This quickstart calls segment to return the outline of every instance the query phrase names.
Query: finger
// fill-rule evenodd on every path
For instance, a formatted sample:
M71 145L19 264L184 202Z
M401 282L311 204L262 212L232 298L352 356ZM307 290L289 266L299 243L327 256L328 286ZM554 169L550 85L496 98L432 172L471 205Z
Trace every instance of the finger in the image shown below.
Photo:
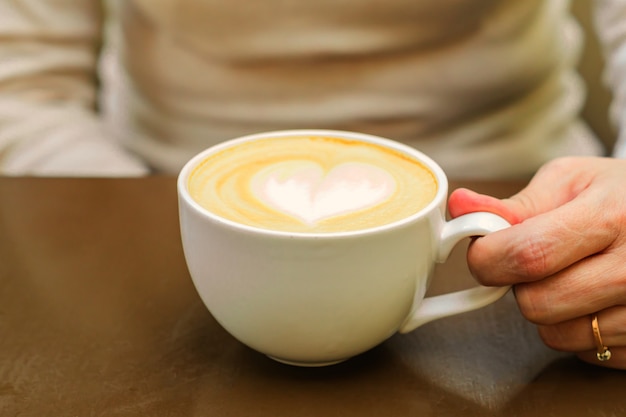
M538 324L549 325L563 322L600 311L612 306L626 304L626 268L623 264L623 255L612 252L608 252L589 257L558 273L545 279L534 282L516 285L515 294L521 312L529 320ZM623 323L626 328L626 314Z
M590 315L587 315L553 325L542 325L538 326L539 334L546 345L556 350L570 352L583 352L592 350L597 351L594 334L593 334ZM616 306L597 313L600 330L603 344L611 349L622 347L626 347L626 307L622 306Z
M467 189L461 188L453 191L450 196L448 206L451 216L455 217L472 212L481 211L493 212L505 218L512 224L516 224L526 219L549 211L570 201L589 185L592 177L584 175L590 170L583 170L577 169L588 159L582 158L561 158L543 166L524 189L510 198L501 200L490 196L479 194Z
M482 211L497 214L504 218L511 224L516 224L521 222L523 217L518 213L512 207L504 201L488 195L480 194L468 189L460 188L453 191L449 197L448 208L451 217L455 218L465 214Z
M531 282L550 276L584 258L601 251L610 246L620 234L619 226L611 220L612 211L608 208L614 197L607 188L597 187L597 189L587 189L572 200L548 212L537 215L509 228L477 239L470 247L468 253L468 263L473 274L482 283L488 285L506 285L524 282Z

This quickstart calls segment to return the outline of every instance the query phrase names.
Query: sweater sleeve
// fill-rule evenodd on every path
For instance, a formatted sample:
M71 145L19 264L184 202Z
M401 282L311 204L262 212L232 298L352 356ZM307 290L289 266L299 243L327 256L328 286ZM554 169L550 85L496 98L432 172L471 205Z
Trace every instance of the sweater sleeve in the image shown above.
M98 52L101 39L103 10L100 0L1 0L0 5L0 174L9 175L129 176L142 175L149 171L138 159L125 152L99 118L96 109Z
M611 119L618 129L618 137L613 152L613 156L626 159L626 2L622 0L595 0L594 6L595 16L595 26L605 54L606 60L605 79L612 91L613 97L610 112Z

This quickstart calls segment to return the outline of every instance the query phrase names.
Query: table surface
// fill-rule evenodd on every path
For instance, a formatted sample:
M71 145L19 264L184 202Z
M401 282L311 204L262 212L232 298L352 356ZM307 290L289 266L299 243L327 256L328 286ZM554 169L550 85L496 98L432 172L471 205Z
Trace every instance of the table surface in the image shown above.
M368 352L339 365L323 368L299 368L277 363L239 344L216 323L196 294L184 262L178 226L175 178L159 176L133 179L0 178L0 416L310 416L415 416L504 415L509 416L626 415L626 373L584 364L570 355L552 352L540 343L532 326L520 317L512 296L476 312L432 322L408 335L397 335ZM431 294L471 284L464 260L464 247L459 247L446 264L438 267ZM522 183L452 182L451 188L462 185L498 196L508 196L521 187Z

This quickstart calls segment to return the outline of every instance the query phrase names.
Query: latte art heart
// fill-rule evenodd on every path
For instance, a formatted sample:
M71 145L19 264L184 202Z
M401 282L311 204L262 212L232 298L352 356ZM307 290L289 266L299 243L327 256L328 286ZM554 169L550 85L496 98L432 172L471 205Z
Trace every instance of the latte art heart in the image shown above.
M296 218L307 224L314 224L325 219L370 208L387 201L394 193L397 187L394 178L387 171L370 164L358 162L346 162L338 165L327 172L317 163L309 161L284 161L267 167L255 175L251 185L253 195L261 202L278 211Z

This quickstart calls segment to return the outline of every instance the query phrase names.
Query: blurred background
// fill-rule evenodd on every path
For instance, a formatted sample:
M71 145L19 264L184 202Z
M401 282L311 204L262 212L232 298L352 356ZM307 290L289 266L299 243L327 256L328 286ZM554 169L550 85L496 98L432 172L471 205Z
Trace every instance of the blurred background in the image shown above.
M595 33L592 15L592 0L573 0L571 4L572 10L585 31L585 43L579 66L579 70L587 84L588 96L583 112L583 116L596 135L604 142L609 153L613 146L616 132L609 119L608 115L611 98L610 92L603 82L602 75L604 63L602 51Z

